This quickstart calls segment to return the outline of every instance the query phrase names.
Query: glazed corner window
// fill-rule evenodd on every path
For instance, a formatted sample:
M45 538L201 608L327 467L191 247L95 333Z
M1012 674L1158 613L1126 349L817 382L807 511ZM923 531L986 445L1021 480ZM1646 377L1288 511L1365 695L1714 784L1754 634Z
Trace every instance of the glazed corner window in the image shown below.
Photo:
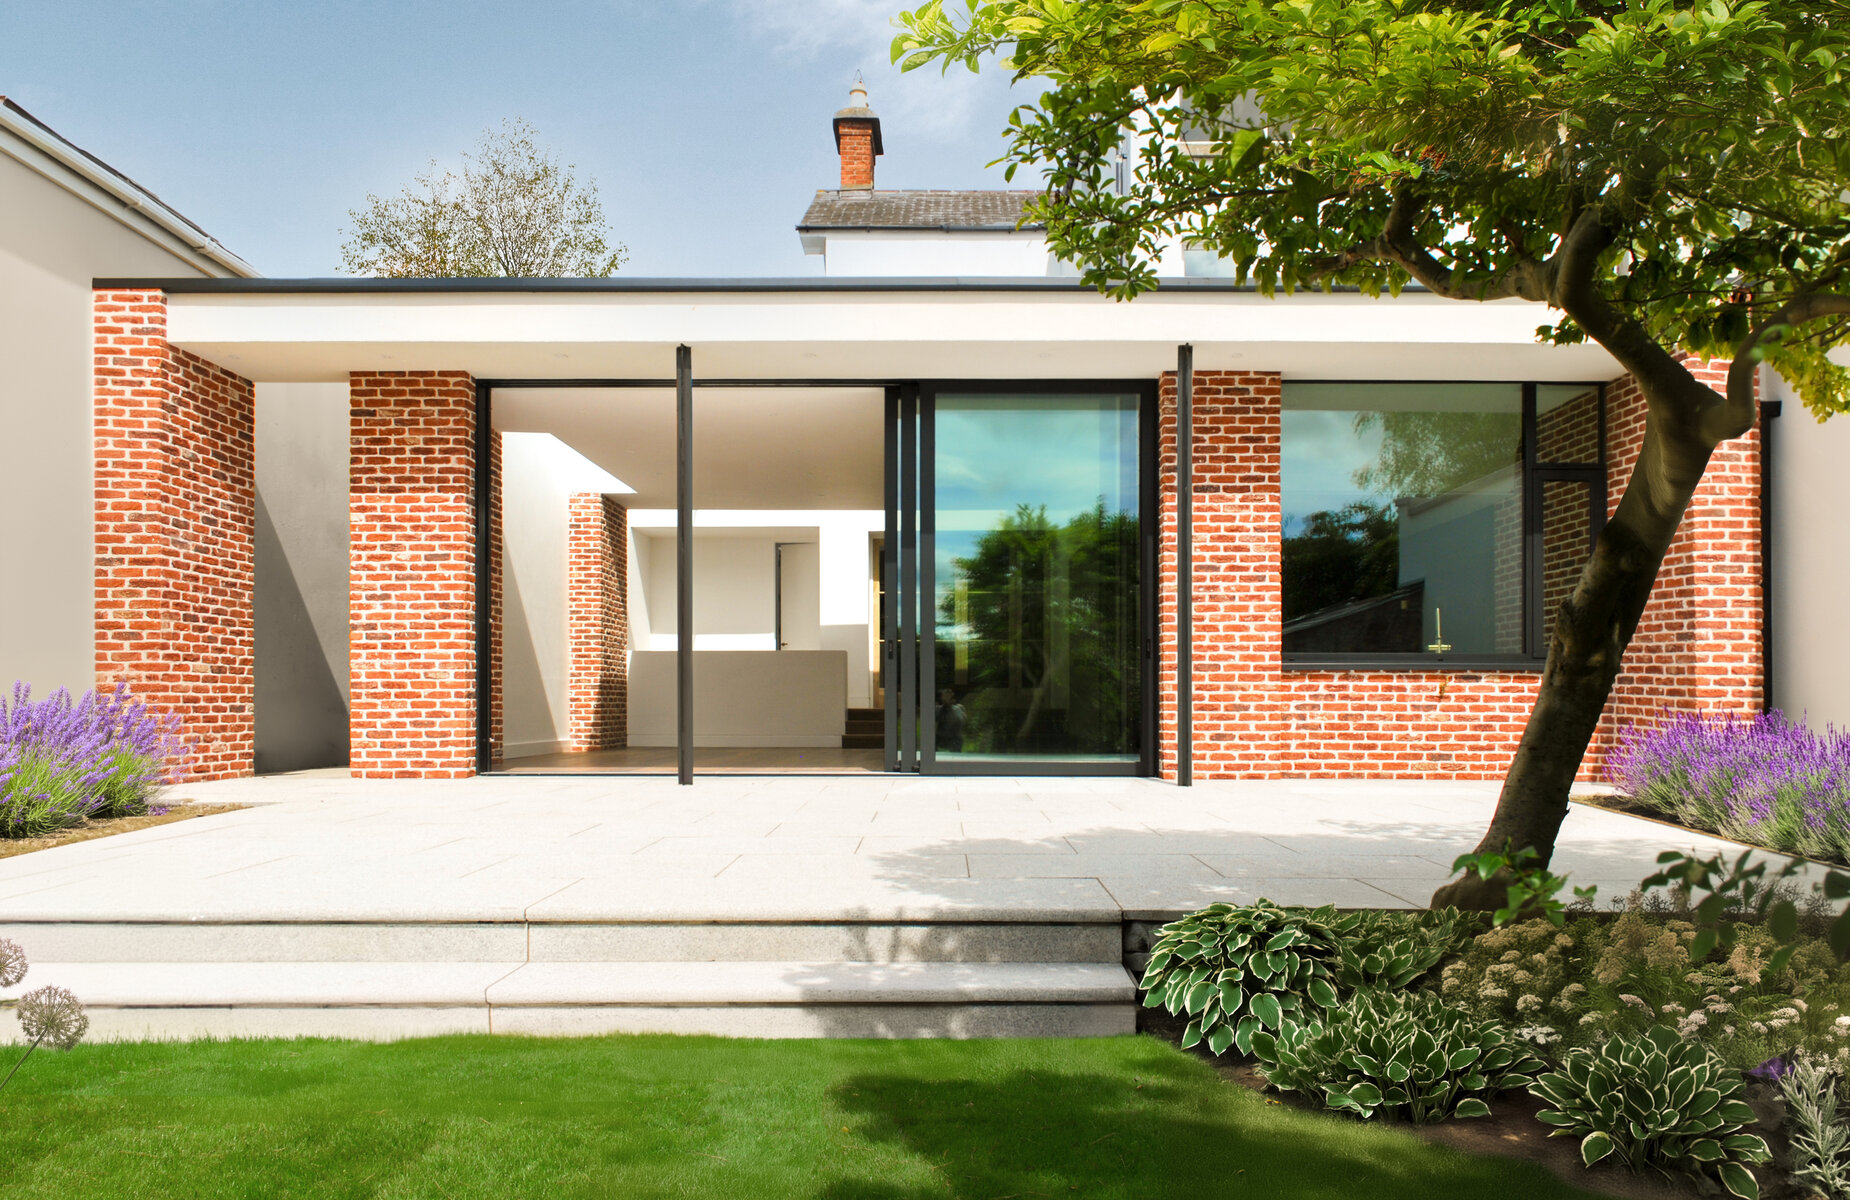
M1302 383L1285 385L1282 420L1282 651L1286 662L1451 662L1461 665L1530 662L1541 656L1544 624L1576 581L1604 512L1601 400L1597 386L1511 383Z

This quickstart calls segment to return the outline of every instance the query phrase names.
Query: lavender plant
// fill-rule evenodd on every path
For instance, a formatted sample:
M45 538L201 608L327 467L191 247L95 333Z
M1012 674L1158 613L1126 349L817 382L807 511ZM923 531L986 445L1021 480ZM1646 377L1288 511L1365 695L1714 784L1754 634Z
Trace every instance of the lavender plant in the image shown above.
M1828 727L1820 734L1774 710L1752 718L1678 713L1653 728L1634 727L1625 731L1608 764L1613 780L1640 804L1674 817L1681 823L1768 848L1790 851L1843 863L1850 862L1850 732Z
M0 837L40 837L88 820L148 813L161 788L183 767L187 752L175 716L159 713L130 695L125 682L111 691L91 690L75 700L62 688L39 700L32 699L28 685L16 682L10 702L0 695Z

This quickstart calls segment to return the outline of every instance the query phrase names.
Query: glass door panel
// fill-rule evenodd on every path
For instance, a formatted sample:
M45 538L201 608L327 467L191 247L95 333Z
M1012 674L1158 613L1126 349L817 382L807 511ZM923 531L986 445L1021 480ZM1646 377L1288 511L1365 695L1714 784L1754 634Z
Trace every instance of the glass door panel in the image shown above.
M1025 391L937 392L928 397L921 478L925 515L920 543L922 758L925 769L987 771L1022 769L1135 770L1143 751L1141 507L1138 392Z

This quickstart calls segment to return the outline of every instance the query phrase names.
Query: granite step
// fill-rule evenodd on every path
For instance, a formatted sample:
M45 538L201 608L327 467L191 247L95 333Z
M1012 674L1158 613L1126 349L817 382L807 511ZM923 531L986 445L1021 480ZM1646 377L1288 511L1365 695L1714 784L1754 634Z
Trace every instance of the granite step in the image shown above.
M383 1039L460 1032L551 1034L675 1032L761 1037L831 1036L860 1037L1110 1036L1134 1031L1134 986L1120 964L1091 962L843 962L839 961L411 962L39 962L20 986L0 993L0 1000L48 983L65 986L85 1001L95 1037L168 1039L210 1036L320 1036ZM17 1038L17 1028L0 1028L0 1038Z
M803 961L862 963L1112 963L1120 960L1122 937L1118 922L995 921L539 921L357 922L279 921L183 922L64 921L0 922L0 936L19 942L34 961L73 963L220 962L678 962Z

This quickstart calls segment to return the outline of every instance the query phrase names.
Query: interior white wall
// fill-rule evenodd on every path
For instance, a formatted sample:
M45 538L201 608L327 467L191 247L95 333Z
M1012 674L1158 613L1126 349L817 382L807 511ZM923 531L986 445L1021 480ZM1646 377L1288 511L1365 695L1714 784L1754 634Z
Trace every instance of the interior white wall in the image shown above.
M840 650L846 657L848 707L873 707L874 690L871 669L878 629L869 556L871 538L884 528L884 513L878 510L699 510L694 541L696 650L773 649L776 613L773 577L776 543L785 542L785 639L792 649ZM629 514L635 541L632 596L643 595L647 625L636 624L632 602L633 644L640 650L665 651L675 648L675 551L673 510L637 509ZM802 580L813 573L813 592Z
M200 277L199 270L12 158L0 153L0 363L0 473L12 502L0 507L0 561L6 564L7 587L0 588L0 689L24 679L41 695L58 686L81 692L95 683L94 512L92 397L92 280L109 276Z
M782 551L781 626L782 648L788 650L822 650L820 620L821 582L818 544L811 542L785 542Z
M566 667L566 590L570 492L552 469L551 439L545 435L511 433L502 435L503 571L503 670L502 683L505 754L509 759L561 750L567 734Z
M1782 416L1765 424L1772 453L1771 481L1773 574L1772 587L1773 646L1771 660L1774 705L1796 718L1803 715L1814 730L1829 724L1850 730L1850 678L1844 667L1850 660L1850 627L1842 616L1843 598L1850 593L1850 532L1838 515L1850 510L1850 416L1837 416L1819 424L1780 377L1772 376L1771 398L1783 399Z
M694 613L696 650L773 650L775 621L774 571L775 537L710 537L694 538ZM648 547L647 589L651 608L650 638L645 650L674 650L678 628L676 544L672 537L645 537Z

